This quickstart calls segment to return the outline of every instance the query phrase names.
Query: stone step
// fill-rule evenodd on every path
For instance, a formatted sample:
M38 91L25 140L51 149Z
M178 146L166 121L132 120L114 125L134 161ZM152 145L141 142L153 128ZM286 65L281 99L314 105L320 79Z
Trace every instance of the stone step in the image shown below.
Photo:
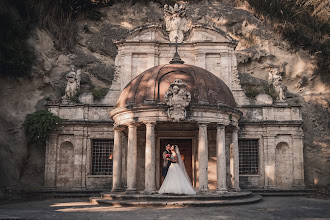
M150 195L142 194L136 194L114 193L101 193L101 197L102 199L113 200L136 200L157 201L169 200L173 199L177 201L190 200L228 200L235 199L248 198L252 196L252 192L248 191L242 192L231 192L219 194L215 193L211 193L192 195L186 195L164 194L154 194Z
M254 193L264 196L307 196L315 193L318 191L315 189L290 189L286 190L274 189L252 189L251 191Z
M215 200L192 200L188 199L179 201L175 199L171 199L160 201L133 200L116 200L96 198L90 198L91 203L95 204L112 206L117 207L159 207L169 206L170 207L204 207L215 206L234 205L245 204L257 202L263 198L259 195L251 195L247 198L234 199L219 200L221 199Z

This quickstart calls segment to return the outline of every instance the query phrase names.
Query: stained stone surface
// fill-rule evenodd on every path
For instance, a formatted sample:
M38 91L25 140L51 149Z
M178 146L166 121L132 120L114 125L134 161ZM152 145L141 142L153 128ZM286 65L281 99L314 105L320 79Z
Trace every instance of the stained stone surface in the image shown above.
M0 205L0 219L48 219L57 220L66 219L70 220L81 219L132 219L132 215L136 219L228 219L259 219L261 220L268 219L325 219L330 218L330 200L315 199L300 197L266 197L259 203L234 206L209 207L167 208L152 208L130 207L113 207L94 205L90 203L87 198L83 199L79 198L69 199L52 199L29 201L5 204Z

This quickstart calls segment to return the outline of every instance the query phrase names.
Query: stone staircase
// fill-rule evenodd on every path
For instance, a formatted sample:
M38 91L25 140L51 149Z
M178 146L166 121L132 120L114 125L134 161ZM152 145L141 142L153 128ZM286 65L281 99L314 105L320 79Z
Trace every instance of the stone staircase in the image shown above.
M212 192L204 194L190 195L178 195L170 194L162 195L158 194L148 195L139 193L137 194L113 193L108 193L104 192L106 193L101 193L101 197L91 197L90 202L94 204L105 205L119 207L128 207L132 206L141 207L162 207L166 206L171 207L183 207L196 206L200 207L207 206L237 205L242 204L252 203L260 201L262 197L259 195L253 194L250 192L230 192L222 194L212 193Z

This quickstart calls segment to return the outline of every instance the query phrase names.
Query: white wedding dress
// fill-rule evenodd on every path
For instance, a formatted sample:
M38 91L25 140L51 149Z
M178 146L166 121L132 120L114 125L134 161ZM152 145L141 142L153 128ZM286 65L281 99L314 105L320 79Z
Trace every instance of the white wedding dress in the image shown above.
M182 161L178 147L176 149L176 153L178 160L176 163L172 162L169 168L165 179L164 180L162 185L158 193L161 194L167 193L178 194L196 194L195 190L193 188L188 175L185 169L184 165ZM174 159L174 155L172 155L170 159Z

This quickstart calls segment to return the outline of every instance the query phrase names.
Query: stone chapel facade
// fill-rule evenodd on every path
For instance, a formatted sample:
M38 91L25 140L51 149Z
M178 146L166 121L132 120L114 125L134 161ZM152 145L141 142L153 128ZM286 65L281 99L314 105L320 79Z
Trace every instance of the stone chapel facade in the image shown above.
M115 78L109 91L102 103L69 104L50 104L48 110L66 120L61 128L52 133L47 144L45 168L44 187L48 189L63 190L105 189L110 188L114 191L125 191L129 193L139 191L150 193L157 191L161 184L161 175L162 153L167 142L178 144L188 173L195 188L202 192L215 190L221 192L250 188L277 189L290 189L304 185L302 115L300 106L289 105L283 100L274 102L264 101L255 102L247 99L240 85L235 54L236 41L225 33L212 27L192 25L188 28L173 27L166 23L166 31L162 25L152 25L135 28L122 40L115 42L118 49ZM172 58L175 53L174 39L184 43L177 48L181 58ZM181 20L176 23L186 22L181 15Z

